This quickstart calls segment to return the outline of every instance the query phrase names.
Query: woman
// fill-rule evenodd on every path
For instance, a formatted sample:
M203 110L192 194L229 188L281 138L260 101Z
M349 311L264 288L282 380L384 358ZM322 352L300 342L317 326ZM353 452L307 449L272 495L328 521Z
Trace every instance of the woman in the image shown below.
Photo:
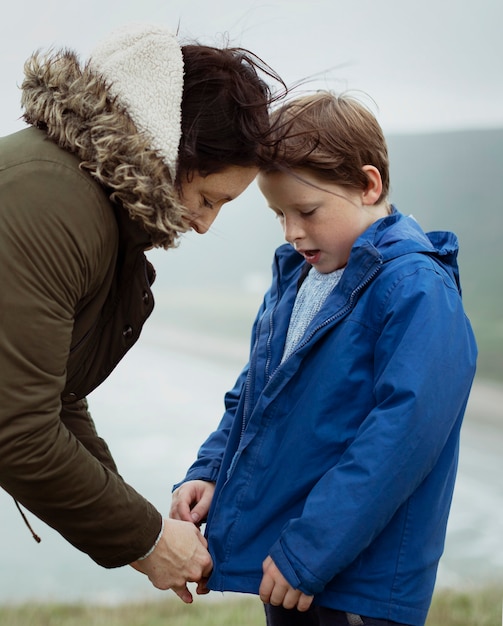
M87 63L81 65L72 50L33 56L26 62L22 94L24 117L30 127L0 140L0 320L0 485L19 502L105 568L131 564L160 589L172 588L186 603L193 599L185 583L202 579L212 568L205 540L193 524L163 519L157 509L121 479L106 443L97 436L85 396L102 383L138 338L143 324L153 309L151 286L155 274L143 251L151 247L174 248L180 234L189 230L206 233L224 203L235 198L251 183L258 170L260 146L267 133L271 91L258 72L278 78L254 56L241 49L219 49L196 45L180 47L175 37L164 29L149 25L134 25L116 32L96 47Z

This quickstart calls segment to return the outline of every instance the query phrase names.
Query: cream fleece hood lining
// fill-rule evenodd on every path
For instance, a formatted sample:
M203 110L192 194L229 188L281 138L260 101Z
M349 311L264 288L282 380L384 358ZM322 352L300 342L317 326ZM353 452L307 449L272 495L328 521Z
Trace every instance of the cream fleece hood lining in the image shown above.
M154 247L176 247L179 235L189 229L186 211L180 203L173 182L173 175L161 155L151 147L151 136L138 130L127 110L110 90L107 81L93 70L89 62L82 67L75 52L65 49L44 54L34 53L25 64L25 77L21 87L25 121L47 132L49 138L62 148L75 154L81 159L81 167L87 171L110 192L110 199L127 210L130 218L140 223L150 236Z

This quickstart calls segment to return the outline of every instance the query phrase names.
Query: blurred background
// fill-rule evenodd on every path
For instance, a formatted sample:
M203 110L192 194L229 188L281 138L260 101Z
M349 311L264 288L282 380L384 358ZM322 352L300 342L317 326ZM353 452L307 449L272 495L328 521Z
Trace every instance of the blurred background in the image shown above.
M336 0L283 1L187 0L100 1L27 0L10 4L0 23L0 135L22 129L19 89L25 60L37 49L74 48L84 60L98 40L121 24L136 21L159 23L178 31L180 42L241 46L254 51L290 85L311 77L305 88L352 92L372 109L388 137L391 166L391 200L402 213L412 213L426 230L454 230L460 239L460 265L465 305L480 344L479 367L464 426L458 479L438 585L458 587L501 581L503 587L503 416L503 255L500 241L503 230L503 39L501 35L503 4L498 0L424 0L420 4L393 0L347 2ZM225 207L205 237L192 233L183 237L179 249L148 253L158 272L154 290L157 306L138 345L130 352L108 380L88 398L99 432L109 443L122 475L167 515L172 485L182 478L204 438L217 425L223 409L223 397L246 362L249 330L269 279L273 249L283 241L279 225L253 184L240 198ZM128 568L106 572L63 541L58 534L27 513L42 543L33 542L9 495L0 490L0 548L4 559L0 573L0 603L30 600L86 600L113 604L129 598L161 597L146 580Z

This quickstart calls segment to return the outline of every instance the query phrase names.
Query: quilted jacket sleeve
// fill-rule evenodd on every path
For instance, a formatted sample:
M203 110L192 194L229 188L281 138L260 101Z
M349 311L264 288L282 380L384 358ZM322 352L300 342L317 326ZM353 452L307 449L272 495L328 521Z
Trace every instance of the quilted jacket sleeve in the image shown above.
M106 567L122 566L137 559L152 546L161 526L161 514L118 475L109 451L97 436L84 406L62 408L60 397L65 385L67 360L71 343L75 306L86 296L90 297L114 261L116 233L115 221L106 196L90 177L80 171L73 160L55 158L16 160L15 155L9 164L4 157L0 167L0 485L23 505L97 562Z
M63 405L60 416L61 421L64 425L90 453L112 472L118 474L118 469L107 444L98 434L93 420L90 414L87 399L83 399L67 404Z

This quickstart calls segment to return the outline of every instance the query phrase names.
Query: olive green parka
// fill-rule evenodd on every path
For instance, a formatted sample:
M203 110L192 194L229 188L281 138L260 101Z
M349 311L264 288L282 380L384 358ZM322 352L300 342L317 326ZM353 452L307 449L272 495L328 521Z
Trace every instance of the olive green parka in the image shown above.
M173 247L179 234L186 230L183 209L178 203L167 167L135 128L128 115L108 95L105 83L86 66L82 67L73 53L67 52L42 58L35 54L26 66L22 94L26 120L31 126L0 140L0 485L19 502L103 567L118 567L134 561L150 550L161 528L161 513L121 478L106 443L97 434L85 397L103 381L135 342L154 305L151 287L155 272L143 253L149 246Z

